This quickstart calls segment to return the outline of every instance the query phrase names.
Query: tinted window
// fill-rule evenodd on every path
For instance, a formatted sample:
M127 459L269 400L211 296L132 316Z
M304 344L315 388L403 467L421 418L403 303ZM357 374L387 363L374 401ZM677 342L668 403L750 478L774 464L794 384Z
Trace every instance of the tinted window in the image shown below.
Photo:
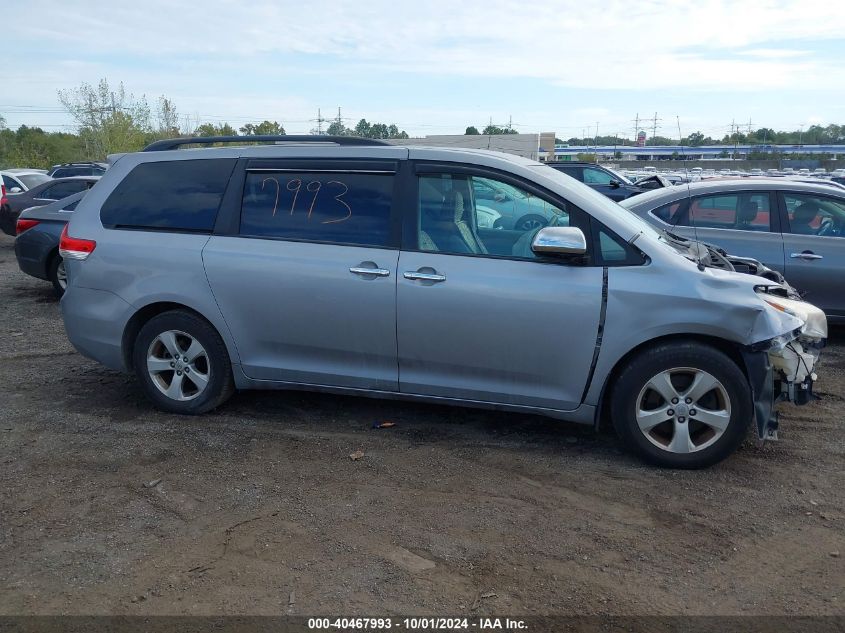
M70 181L57 183L44 189L37 197L55 200L59 200L90 187L92 183L82 180L74 180Z
M235 163L235 159L213 159L209 160L181 160L143 163L135 167L113 191L101 209L101 220L108 228L139 228L206 231L213 229L220 203Z
M16 187L20 188L20 185L14 180L8 176L4 175L3 174L2 179L3 186L4 184L8 193L12 188Z
M584 169L584 177L583 182L587 184L609 185L614 178L608 173L596 168L586 167Z
M794 234L809 235L816 235L832 237L842 237L845 233L845 203L824 196L784 193L784 199L789 220L789 232Z
M389 174L290 172L266 171L249 171L245 178L240 231L242 235L370 246L387 246L389 242L391 205L394 176Z
M60 178L73 176L80 175L90 175L90 173L86 173L77 169L63 168L55 171L52 175L53 178Z
M769 193L740 192L728 194L721 193L693 198L691 202L679 201L655 210L653 214L672 225L685 226L694 226L700 228L716 228L755 231L769 231L771 219Z

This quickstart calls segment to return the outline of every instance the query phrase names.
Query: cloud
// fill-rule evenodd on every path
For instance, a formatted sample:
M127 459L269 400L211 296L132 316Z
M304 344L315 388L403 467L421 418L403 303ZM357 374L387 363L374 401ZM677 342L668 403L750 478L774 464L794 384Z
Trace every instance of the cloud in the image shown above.
M783 98L818 90L845 96L845 68L842 64L845 12L831 11L829 0L698 0L694 3L659 0L619 1L549 0L528 5L514 0L428 0L424 3L398 0L210 0L191 6L166 0L100 3L86 12L63 0L7 0L6 12L15 14L15 28L4 32L4 53L11 75L4 76L5 88L23 103L55 104L55 90L107 77L151 98L167 93L185 113L226 117L273 116L302 123L291 128L306 132L318 104L344 103L351 114L396 121L414 121L413 112L428 113L435 119L415 131L442 131L460 116L479 125L506 108L503 103L521 103L515 119L561 128L600 120L621 129L643 103L650 111L675 103L695 105L679 111L701 117L716 98L710 94L736 95L736 103L747 103L767 92ZM444 97L431 91L434 84L444 87L454 104L443 105ZM581 95L603 93L606 98L583 102ZM728 122L733 113L720 113Z
M677 2L584 2L580 0L525 4L502 0L427 1L423 3L379 0L312 0L307 3L295 2L208 0L192 12L167 0L148 0L144 3L100 5L96 12L78 10L71 3L37 0L19 6L16 30L20 39L47 38L72 47L75 53L101 54L110 51L152 60L173 57L230 61L247 64L264 56L281 60L310 58L299 67L286 67L289 72L307 72L321 62L339 71L371 68L425 74L535 78L565 86L602 89L679 87L748 89L771 88L779 81L810 85L831 73L834 65L807 52L782 49L783 43L841 39L845 23L844 12L830 12L828 2L777 2L764 0ZM633 66L645 72L627 72Z

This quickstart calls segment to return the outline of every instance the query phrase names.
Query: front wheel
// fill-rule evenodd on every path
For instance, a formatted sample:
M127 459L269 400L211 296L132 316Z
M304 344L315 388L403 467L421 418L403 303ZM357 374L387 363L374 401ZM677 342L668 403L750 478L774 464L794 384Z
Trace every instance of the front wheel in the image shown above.
M753 414L752 394L747 378L734 361L722 352L710 346L692 342L659 345L632 358L621 371L612 391L611 413L616 430L626 446L650 462L665 467L693 469L709 466L722 460L735 451L744 439Z
M178 310L162 313L152 318L142 327L136 338L133 351L133 363L136 374L148 398L159 408L169 412L192 415L204 413L217 407L227 400L235 390L230 360L224 343L214 328L201 318L187 311Z

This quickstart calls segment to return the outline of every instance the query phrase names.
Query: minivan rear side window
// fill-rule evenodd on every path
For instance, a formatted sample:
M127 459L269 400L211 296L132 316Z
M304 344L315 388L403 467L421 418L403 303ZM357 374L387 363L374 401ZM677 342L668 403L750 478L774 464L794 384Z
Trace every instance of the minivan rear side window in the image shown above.
M390 218L394 179L392 174L341 172L276 171L263 169L247 172L245 180L241 217L240 234L246 236L380 247L388 246L390 239Z
M236 159L199 159L140 163L120 182L101 208L101 222L108 228L126 228L209 232L213 230L218 210L230 177L236 163Z

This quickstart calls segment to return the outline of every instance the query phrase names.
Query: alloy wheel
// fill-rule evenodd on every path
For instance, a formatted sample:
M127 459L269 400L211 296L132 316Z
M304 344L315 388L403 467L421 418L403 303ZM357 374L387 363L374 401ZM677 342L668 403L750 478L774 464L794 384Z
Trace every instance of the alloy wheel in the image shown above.
M710 373L697 368L681 367L662 371L647 381L637 397L635 408L636 421L640 430L650 442L662 449L672 453L689 453L702 450L715 443L725 432L731 420L731 402L724 385Z
M63 291L67 289L67 275L63 259L58 265L56 271L56 276L58 284Z
M210 364L207 352L197 339L185 332L177 330L168 330L155 337L148 349L146 363L148 374L153 384L167 397L179 401L191 400L199 396L207 387L210 379Z

